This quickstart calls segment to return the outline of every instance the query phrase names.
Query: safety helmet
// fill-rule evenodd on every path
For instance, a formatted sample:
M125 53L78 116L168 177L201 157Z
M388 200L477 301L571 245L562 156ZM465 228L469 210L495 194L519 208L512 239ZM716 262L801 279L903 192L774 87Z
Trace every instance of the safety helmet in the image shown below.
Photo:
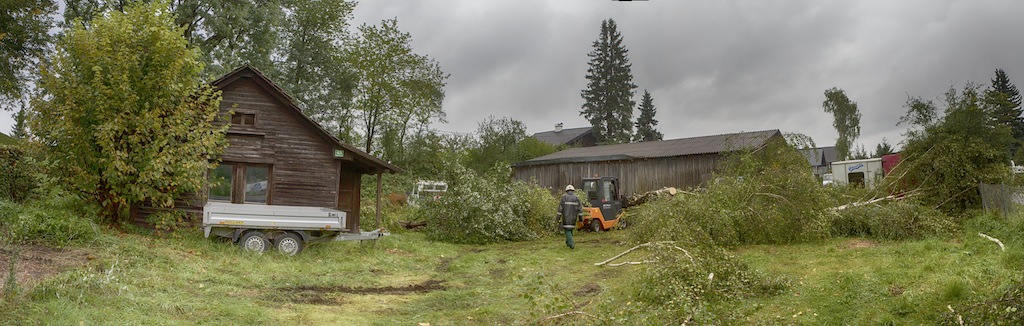
M565 191L574 191L575 189L572 184L566 186Z

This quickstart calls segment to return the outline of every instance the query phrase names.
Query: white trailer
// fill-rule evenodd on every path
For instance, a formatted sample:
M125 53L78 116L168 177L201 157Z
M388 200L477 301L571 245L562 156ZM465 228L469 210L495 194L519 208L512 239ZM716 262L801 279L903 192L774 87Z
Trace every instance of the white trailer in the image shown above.
M218 202L209 202L204 206L202 227L206 238L212 235L228 238L238 243L242 250L263 253L272 245L285 255L295 255L302 251L305 242L324 241L373 240L389 234L380 229L370 232L350 233L346 226L346 212L330 208L252 204L237 204Z
M873 158L869 159L841 161L832 162L831 166L834 182L838 185L857 185L869 188L873 187L881 180L884 175L881 158Z

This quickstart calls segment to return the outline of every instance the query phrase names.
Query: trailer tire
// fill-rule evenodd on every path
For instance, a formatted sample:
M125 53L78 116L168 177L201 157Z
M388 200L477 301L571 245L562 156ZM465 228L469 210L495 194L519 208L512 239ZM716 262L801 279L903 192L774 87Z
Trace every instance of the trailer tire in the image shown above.
M300 236L296 234L291 232L286 233L282 234L275 239L275 246L279 252L285 255L292 256L299 254L303 249L304 245L302 240Z
M254 252L260 254L264 253L270 245L270 243L267 237L263 232L257 231L248 231L242 235L238 242L241 250L248 252Z
M591 219L590 224L590 230L593 232L600 232L602 231L602 227L601 223L602 222L597 219Z

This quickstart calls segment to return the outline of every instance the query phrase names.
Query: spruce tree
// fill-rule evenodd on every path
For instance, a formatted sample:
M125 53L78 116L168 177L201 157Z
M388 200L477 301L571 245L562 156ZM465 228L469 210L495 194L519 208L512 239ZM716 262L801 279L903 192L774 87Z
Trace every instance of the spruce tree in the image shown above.
M639 142L648 141L659 141L663 139L663 134L656 129L658 121L654 118L657 110L654 105L652 95L645 89L639 108L640 115L635 124L636 130L635 141Z
M590 59L586 77L588 81L587 88L581 91L581 95L585 101L580 112L591 124L598 143L607 144L625 143L630 142L632 134L632 114L635 103L633 96L637 87L632 81L631 65L627 57L628 51L622 44L623 38L617 30L617 25L611 18L602 22L599 37L593 44L593 51L587 54Z
M991 86L985 93L985 100L994 119L1000 123L1010 128L1014 137L1018 142L1024 140L1024 120L1022 116L1021 96L1015 85L1009 81L1007 74L1000 68L995 71L995 76L991 81Z

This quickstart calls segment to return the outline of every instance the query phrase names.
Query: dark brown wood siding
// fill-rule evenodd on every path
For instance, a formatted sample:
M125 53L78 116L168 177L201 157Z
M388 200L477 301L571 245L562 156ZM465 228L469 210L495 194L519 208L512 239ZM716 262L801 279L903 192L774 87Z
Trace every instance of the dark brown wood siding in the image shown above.
M226 114L233 109L237 112L256 113L255 126L233 125L228 130L228 147L222 157L223 162L253 163L268 164L273 166L271 193L274 205L311 206L320 207L338 207L339 161L333 158L333 147L300 116L274 98L260 84L249 78L241 78L222 89L221 113Z
M547 164L514 167L514 179L533 182L556 193L561 192L568 183L579 188L583 177L604 176L614 176L620 179L622 193L627 195L633 193L655 190L665 187L690 188L698 187L709 181L717 166L720 154L705 154L701 155L633 160Z

